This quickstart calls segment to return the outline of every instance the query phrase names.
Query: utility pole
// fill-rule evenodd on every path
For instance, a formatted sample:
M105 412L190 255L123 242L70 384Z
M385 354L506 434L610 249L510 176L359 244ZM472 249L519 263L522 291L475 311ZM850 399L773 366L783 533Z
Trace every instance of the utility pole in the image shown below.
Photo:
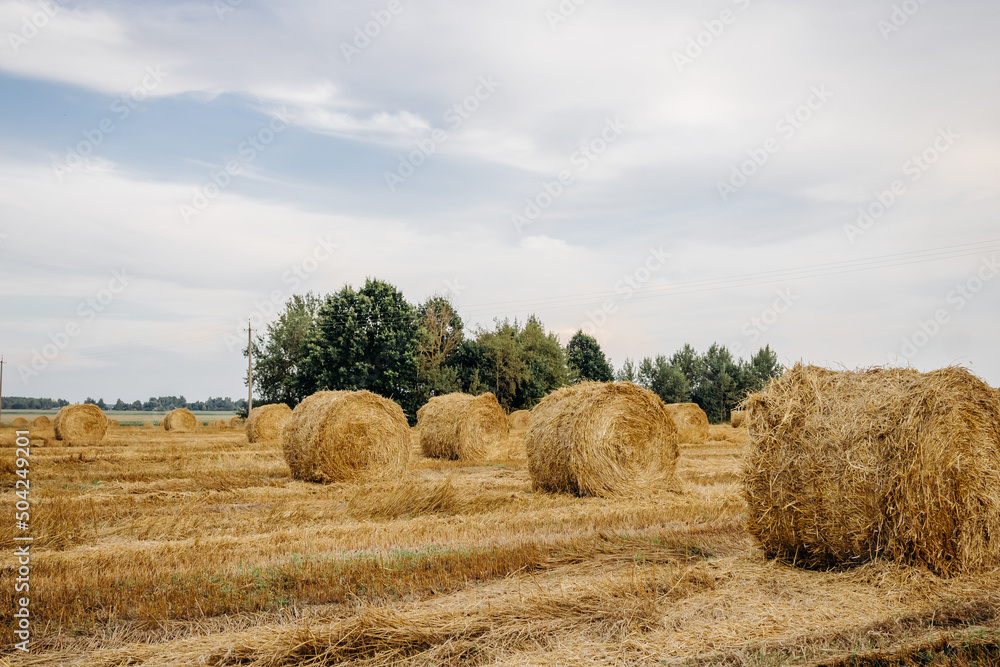
M252 376L252 329L250 320L248 320L248 401L248 415L253 408L252 399L252 389L253 385Z
M4 363L2 355L0 355L0 420L2 420L2 385L3 367Z

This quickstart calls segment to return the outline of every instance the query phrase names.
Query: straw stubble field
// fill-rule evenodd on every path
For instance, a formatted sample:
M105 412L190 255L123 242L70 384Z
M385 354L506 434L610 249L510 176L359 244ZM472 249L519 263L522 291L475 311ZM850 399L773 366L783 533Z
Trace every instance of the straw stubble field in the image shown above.
M843 572L807 571L764 560L743 528L747 513L738 482L746 432L714 425L705 444L682 444L677 474L684 490L644 494L638 498L584 498L532 492L518 429L511 432L507 457L485 463L424 458L414 433L410 469L400 478L382 482L320 485L291 479L277 442L248 443L242 429L179 433L128 427L112 428L100 447L35 446L31 466L34 541L31 577L32 653L14 654L8 625L2 651L13 664L117 665L484 664L811 664L861 656L852 664L883 664L974 656L968 663L996 664L1000 577L993 575L940 579L925 571L877 564ZM4 620L14 607L13 569L7 559L0 580ZM13 505L12 449L1 448L4 507ZM0 523L3 542L11 545L13 525ZM0 442L13 441L10 430L0 432Z

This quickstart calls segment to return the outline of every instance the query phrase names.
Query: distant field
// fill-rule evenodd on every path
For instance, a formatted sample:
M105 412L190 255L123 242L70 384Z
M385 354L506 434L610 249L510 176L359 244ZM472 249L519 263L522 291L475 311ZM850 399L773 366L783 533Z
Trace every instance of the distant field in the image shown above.
M165 412L127 411L104 410L105 414L111 419L117 419L122 426L133 425L141 425L148 421L157 422L163 419ZM23 417L29 420L44 414L52 419L59 410L13 410L3 409L2 414L3 419L0 424L9 426L13 419L17 417ZM220 419L229 419L236 415L233 411L193 411L197 419L205 423Z
M705 444L682 444L678 471L683 493L653 492L639 498L582 498L533 492L523 453L523 430L512 432L507 459L461 463L424 458L415 440L410 468L401 478L373 484L313 484L292 480L278 443L249 443L241 428L174 433L150 429L113 429L100 447L33 446L30 453L32 652L29 656L12 652L13 566L0 571L0 664L90 666L291 665L737 665L761 667L789 664L999 664L1000 573L943 580L919 569L879 564L842 572L809 571L765 560L744 528L746 510L739 479L746 432L714 425ZM13 545L15 491L13 429L0 429L0 542Z

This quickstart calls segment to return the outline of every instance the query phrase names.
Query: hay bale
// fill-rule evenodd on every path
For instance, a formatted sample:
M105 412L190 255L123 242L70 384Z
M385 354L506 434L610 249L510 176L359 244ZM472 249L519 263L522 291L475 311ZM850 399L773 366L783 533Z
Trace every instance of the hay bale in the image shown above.
M185 408L178 408L168 412L160 424L168 431L187 432L195 430L198 426L198 420L191 411Z
M286 423L282 433L283 452L293 477L306 481L327 482L376 479L399 476L404 470L409 457L410 433L406 417L398 404L368 391L322 391L308 397L297 406Z
M695 444L702 444L706 442L709 432L709 422L706 414L696 403L678 403L665 405L670 412L678 431L680 442Z
M731 416L730 425L734 428L739 428L744 426L746 414L744 410L731 410Z
M964 369L954 367L923 374L906 368L837 372L810 366L798 365L744 402L750 445L745 463L743 486L748 508L748 529L760 542L768 556L817 568L854 565L878 558L922 565L941 576L1000 565L1000 402L986 384Z
M115 419L110 419L109 422L109 426L112 427L119 427L120 425L119 421Z
M454 460L481 460L496 455L507 439L510 427L507 417L492 392L476 396L458 393L434 397L417 412L420 446L424 456Z
M149 421L148 421L143 424L144 429L145 428L155 428L156 426L153 422Z
M244 425L245 421L242 417L234 416L229 421L229 425L232 427L240 427Z
M292 414L292 410L284 403L261 406L253 409L247 418L245 428L247 437L250 443L262 442L279 439L286 423Z
M69 446L93 445L99 443L105 436L109 423L108 419L100 408L91 404L73 404L61 407L53 422L54 431L56 439L63 441Z
M29 426L29 423L27 419L23 417L17 417L13 419L12 424L16 428Z
M529 426L530 420L531 412L527 410L519 410L510 414L508 418L511 429L525 429Z
M676 487L675 468L679 453L677 427L663 402L655 393L629 382L608 383L584 382L555 391L543 399L532 411L531 423L525 437L528 465L534 490L569 493L581 496L602 496L629 495L654 489Z
M31 426L36 429L49 429L53 428L52 424L52 420L46 415L40 415L31 421Z
M213 420L209 425L210 427L216 429L225 429L229 428L229 421L224 419Z

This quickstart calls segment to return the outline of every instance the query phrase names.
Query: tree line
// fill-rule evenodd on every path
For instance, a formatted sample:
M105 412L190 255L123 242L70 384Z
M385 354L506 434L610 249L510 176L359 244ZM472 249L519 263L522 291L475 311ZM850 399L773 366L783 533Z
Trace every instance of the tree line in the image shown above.
M368 390L397 401L413 424L417 410L433 396L458 391L474 394L493 392L505 410L529 409L554 389L582 380L628 380L651 389L667 402L696 402L714 422L724 421L742 398L782 372L776 354L768 347L762 348L750 360L734 359L726 347L714 344L702 355L687 344L670 357L661 356L626 362L616 371L594 338L578 330L565 347L533 314L524 321L497 318L492 327L477 327L467 333L463 321L447 297L435 296L418 305L410 304L395 286L370 277L359 290L347 285L338 292L322 297L310 293L292 296L275 319L252 342L254 389L262 404L285 403L291 407L318 390Z
M241 399L234 401L230 398L212 397L204 401L187 402L184 397L167 396L167 397L152 397L146 402L138 400L128 403L119 398L114 404L108 405L102 397L96 400L88 396L82 403L95 405L104 410L127 411L165 412L177 408L187 408L193 411L228 411L235 412L246 409L247 399ZM45 410L57 409L70 404L66 399L59 399L20 397L12 397L2 398L2 408L9 409Z

